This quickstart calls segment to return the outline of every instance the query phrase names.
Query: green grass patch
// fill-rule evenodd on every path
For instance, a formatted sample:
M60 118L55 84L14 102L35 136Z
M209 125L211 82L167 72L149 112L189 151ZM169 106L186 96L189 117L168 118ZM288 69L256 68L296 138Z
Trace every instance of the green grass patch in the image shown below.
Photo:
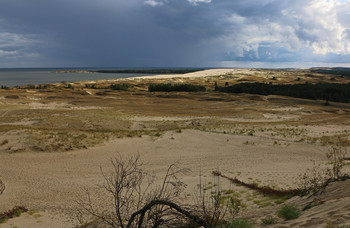
M253 223L250 221L246 219L236 219L232 221L233 222L226 227L228 228L253 228L255 227Z
M326 228L350 228L350 225L338 224L332 222L328 222L325 227Z
M7 216L4 216L0 217L0 224L3 223L8 222L6 221L10 218Z
M292 195L287 195L283 196L270 196L270 199L275 201L273 202L276 204L281 204L288 200L289 199L293 197Z
M277 213L278 217L282 218L286 220L290 220L298 218L301 214L301 210L296 206L292 204L286 204L279 209Z
M275 218L271 217L267 217L267 218L262 219L261 224L262 226L266 226L276 224L277 222Z
M259 199L253 200L253 203L262 208L269 206L270 206L274 203L270 200L272 199L266 198L263 198Z
M13 214L14 217L19 217L22 213L22 211L20 210L16 210Z

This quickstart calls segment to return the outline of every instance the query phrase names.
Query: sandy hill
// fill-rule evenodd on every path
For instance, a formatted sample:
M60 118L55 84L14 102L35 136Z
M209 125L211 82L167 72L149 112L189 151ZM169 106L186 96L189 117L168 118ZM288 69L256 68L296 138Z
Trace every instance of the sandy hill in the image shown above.
M243 82L261 82L274 84L331 82L348 83L350 78L342 75L317 72L306 69L273 70L263 69L212 69L183 75L166 75L150 77L65 83L6 89L0 89L0 179L6 187L0 197L0 212L6 211L15 206L24 206L30 209L28 213L0 224L0 228L15 227L75 227L78 223L75 200L85 194L85 188L96 193L92 198L101 202L99 206L103 207L104 194L100 194L97 185L103 183L100 167L104 167L107 172L111 172L110 159L121 155L126 156L139 154L148 172L154 174L159 182L170 163L178 162L193 172L182 178L187 187L183 194L189 197L197 185L201 176L208 188L214 187L212 172L218 170L228 176L236 177L245 182L272 186L276 188L296 188L301 175L315 164L324 167L330 167L326 154L332 146L340 145L346 150L350 145L350 103L329 102L274 95L236 94L214 91L215 83L220 86L231 85ZM259 227L262 219L273 215L278 223L270 227L327 227L335 227L339 224L350 224L349 181L331 183L321 195L301 198L297 197L287 200L264 197L251 190L230 183L222 179L222 190L242 200L248 207L237 216L248 218ZM149 83L187 83L207 87L206 92L148 92ZM303 212L298 219L287 221L277 218L276 212L282 203L294 203L301 209L312 202L313 207ZM129 87L124 91L111 89L110 85L127 83ZM350 172L348 163L343 171Z

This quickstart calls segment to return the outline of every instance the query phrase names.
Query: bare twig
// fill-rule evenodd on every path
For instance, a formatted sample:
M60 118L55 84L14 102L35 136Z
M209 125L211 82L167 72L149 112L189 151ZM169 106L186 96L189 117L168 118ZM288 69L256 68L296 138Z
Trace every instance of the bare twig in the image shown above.
M178 205L170 201L162 200L153 200L147 204L141 209L132 214L126 227L126 228L130 228L136 216L144 214L154 206L159 205L165 205L169 207L174 209L188 218L194 221L198 224L206 228L210 228L210 226L202 219L195 215L194 215L188 211L183 209Z
M344 175L342 168L346 165L345 160L345 159L347 156L347 149L339 144L338 145L331 147L331 148L326 155L328 159L332 166L332 168L328 170L329 174L331 178L338 179L342 176Z
M109 175L100 167L102 175L104 179L104 184L98 186L100 190L107 193L106 196L111 197L112 206L104 211L97 209L93 202L89 192L87 192L87 199L78 201L78 205L80 209L79 214L83 219L85 213L111 227L118 227L125 228L127 223L134 212L139 210L146 205L155 200L161 200L174 203L182 191L184 184L177 176L187 171L186 169L179 169L176 163L170 165L160 186L150 188L154 181L145 182L147 174L143 169L142 164L139 160L139 155L125 159L121 157L115 159L111 159L112 171ZM133 221L131 222L133 227L141 227L146 225L148 227L158 227L164 225L168 225L175 221L179 214L166 204L153 204L150 208L142 213L137 214Z

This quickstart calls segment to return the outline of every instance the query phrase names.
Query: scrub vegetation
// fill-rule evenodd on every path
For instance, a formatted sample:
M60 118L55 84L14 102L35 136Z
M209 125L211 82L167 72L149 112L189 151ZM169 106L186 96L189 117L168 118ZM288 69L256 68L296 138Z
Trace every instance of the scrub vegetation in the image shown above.
M205 92L206 90L206 88L204 86L188 84L150 84L148 89L151 92L159 91L164 92L178 91L185 92Z
M223 92L234 93L244 93L266 95L278 95L294 97L308 99L314 99L312 100L320 99L328 101L343 102L350 102L350 83L344 84L329 84L331 83L323 84L289 84L279 85L260 83L242 83L234 85L225 87L217 87L217 91Z

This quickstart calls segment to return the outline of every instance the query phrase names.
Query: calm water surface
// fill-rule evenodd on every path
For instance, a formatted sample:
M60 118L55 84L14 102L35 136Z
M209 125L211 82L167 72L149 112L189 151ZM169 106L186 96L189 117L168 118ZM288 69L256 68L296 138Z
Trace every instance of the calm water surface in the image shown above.
M108 79L125 78L141 76L149 75L151 74L131 74L109 73L58 73L54 71L65 69L0 69L0 85L11 87L15 86L19 86L31 84L38 85L38 84L55 83L64 81L69 82L91 80ZM99 70L95 68L93 69L80 69L83 70ZM79 70L78 68L73 70Z

